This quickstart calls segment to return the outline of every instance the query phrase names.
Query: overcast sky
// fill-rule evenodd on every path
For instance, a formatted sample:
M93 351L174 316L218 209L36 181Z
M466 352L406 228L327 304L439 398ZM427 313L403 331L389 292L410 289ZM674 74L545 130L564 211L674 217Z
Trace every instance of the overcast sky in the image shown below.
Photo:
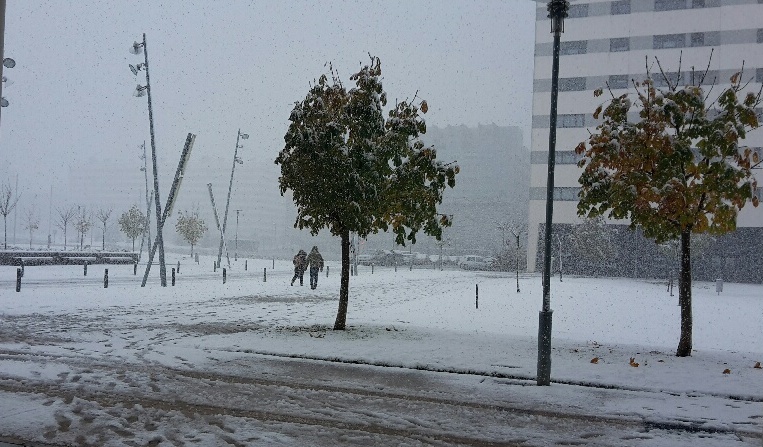
M385 90L393 101L418 95L429 102L427 122L430 126L495 124L522 126L528 147L531 107L535 3L529 0L425 1L242 1L172 0L166 1L7 0L5 56L15 58L17 65L3 73L15 83L2 89L11 106L3 110L0 132L0 182L15 182L16 174L27 205L34 196L45 227L51 186L55 202L83 203L99 201L94 191L81 191L82 197L64 197L76 177L88 176L85 189L108 189L140 198L144 193L139 144L149 139L147 100L131 96L137 84L145 84L145 75L134 76L127 66L144 60L127 52L133 42L147 35L161 192L165 199L187 132L198 134L185 184L206 185L209 181L221 186L217 194L224 195L238 128L251 135L240 154L245 162L235 176L255 176L269 193L277 193L277 167L272 163L282 145L292 104L304 98L311 81L327 70L323 65L330 60L348 86L348 77L369 60L368 53L381 58Z

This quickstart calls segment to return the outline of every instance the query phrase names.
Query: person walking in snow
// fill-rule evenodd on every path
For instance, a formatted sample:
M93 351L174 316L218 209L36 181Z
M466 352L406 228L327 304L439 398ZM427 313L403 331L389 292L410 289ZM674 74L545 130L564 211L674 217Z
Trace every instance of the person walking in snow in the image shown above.
M303 278L305 271L307 268L307 254L304 250L300 249L293 259L294 269L294 275L291 281L291 285L293 286L296 279L299 278L300 286L304 285L303 284Z
M319 269L322 273L324 265L324 261L322 256L315 245L307 257L307 263L309 264L310 272L310 283L311 289L317 289L318 275Z

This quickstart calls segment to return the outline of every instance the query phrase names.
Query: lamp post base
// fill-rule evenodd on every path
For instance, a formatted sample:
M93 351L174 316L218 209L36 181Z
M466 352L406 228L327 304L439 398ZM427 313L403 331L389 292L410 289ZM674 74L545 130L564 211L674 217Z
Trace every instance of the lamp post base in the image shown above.
M537 385L542 386L546 386L550 385L551 361L551 346L552 310L539 312L538 352L537 373Z

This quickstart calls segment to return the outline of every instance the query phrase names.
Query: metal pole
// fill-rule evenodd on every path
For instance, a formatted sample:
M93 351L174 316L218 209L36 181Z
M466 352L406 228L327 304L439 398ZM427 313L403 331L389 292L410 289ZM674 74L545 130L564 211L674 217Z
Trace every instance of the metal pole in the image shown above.
M542 285L543 289L543 307L539 314L538 357L537 368L537 385L542 386L550 385L551 357L552 311L550 305L550 285L552 228L556 133L560 42L563 19L567 14L568 1L552 0L548 4L549 16L552 20L552 30L554 34L553 45L551 101L549 134L548 173L547 181L546 216L544 242L544 265Z
M218 254L218 261L219 263L221 258L224 242L224 236L227 226L227 219L231 195L232 189L232 185L234 172L237 159L237 151L239 147L239 143L241 135L240 129L238 129L236 145L234 152L234 156L229 184L229 187L225 211L223 218L222 231ZM230 263L228 259L229 268L230 267Z
M2 62L4 59L4 34L5 18L6 4L6 0L0 0L0 78L2 78L3 70L3 66ZM0 97L2 97L2 82L0 82Z
M235 245L234 260L237 261L238 255L237 257L238 243L238 238L239 218L239 214L241 210L237 208L236 213L236 224L235 241Z
M160 277L161 286L166 288L167 284L165 258L162 230L162 220L160 199L155 141L155 136L152 109L152 92L150 84L148 56L146 38L146 34L143 32L143 46L145 62L147 95L148 97L148 102L150 129L154 183L154 197L156 213L157 233L156 239L159 251ZM150 262L146 269L150 269Z

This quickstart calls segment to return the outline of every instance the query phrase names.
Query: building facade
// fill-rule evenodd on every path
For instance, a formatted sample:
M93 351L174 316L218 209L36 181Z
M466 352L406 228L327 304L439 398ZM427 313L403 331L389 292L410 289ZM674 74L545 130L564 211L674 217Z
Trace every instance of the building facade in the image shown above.
M666 74L681 85L689 82L693 69L697 72L708 70L706 85L714 83L715 95L728 85L730 77L744 67L743 78L750 81L748 91L758 91L763 79L763 2L755 0L581 0L572 2L561 39L553 225L561 250L556 247L553 256L563 260L570 257L571 240L564 241L582 221L577 215L578 179L582 170L575 165L580 158L574 153L575 146L586 139L598 124L592 113L603 101L593 95L595 89L608 87L617 95L633 89L631 80L642 81L650 71L657 86L666 86L656 59ZM537 0L532 133L531 138L531 168L528 243L528 270L540 270L542 265L542 229L545 224L545 214L553 37L546 9L547 1ZM749 203L739 214L736 233L712 239L697 271L706 271L706 276L724 275L730 280L741 267L747 249L757 259L742 275L744 280L762 280L763 207L755 208ZM612 228L612 233L620 247L620 260L642 269L641 275L659 275L636 264L640 256L659 256L655 243L641 239L639 233ZM763 156L763 130L749 132L742 144L754 148ZM630 274L630 267L601 265L606 274ZM628 222L612 221L612 227L622 227ZM763 190L758 187L757 196L763 200ZM585 263L567 262L568 268ZM747 247L740 251L731 249L740 245ZM757 178L763 187L763 174Z

